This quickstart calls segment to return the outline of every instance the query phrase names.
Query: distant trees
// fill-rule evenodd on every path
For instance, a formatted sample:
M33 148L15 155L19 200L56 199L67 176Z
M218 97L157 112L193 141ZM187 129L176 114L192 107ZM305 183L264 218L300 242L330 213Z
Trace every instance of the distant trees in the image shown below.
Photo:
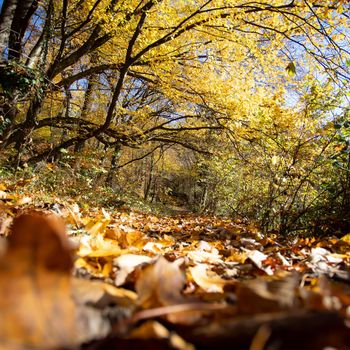
M298 232L340 234L344 234L350 230L349 191L349 162L350 128L349 109L346 97L346 91L335 91L330 82L313 81L304 84L304 90L300 88L301 97L293 109L286 107L278 101L282 96L271 98L264 98L254 119L246 120L244 128L231 126L232 135L228 134L221 147L224 151L221 157L211 158L201 157L192 165L193 169L205 169L194 176L202 185L202 198L206 197L204 211L228 214L235 218L257 223L263 232L275 230L282 234Z

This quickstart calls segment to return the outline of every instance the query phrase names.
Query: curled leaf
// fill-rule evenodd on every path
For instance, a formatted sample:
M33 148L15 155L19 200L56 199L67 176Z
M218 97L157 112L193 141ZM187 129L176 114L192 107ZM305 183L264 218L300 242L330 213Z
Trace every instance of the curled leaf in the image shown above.
M146 308L170 305L182 303L185 301L182 293L185 283L185 278L184 274L180 269L176 261L171 263L161 256L154 265L151 265L147 267L142 271L140 276L136 283L136 289L139 299L139 304Z

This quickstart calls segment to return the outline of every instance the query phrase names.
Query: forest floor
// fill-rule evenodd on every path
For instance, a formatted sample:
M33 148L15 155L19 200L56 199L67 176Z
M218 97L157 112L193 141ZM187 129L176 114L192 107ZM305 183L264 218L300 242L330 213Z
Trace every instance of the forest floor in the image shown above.
M0 227L2 254L0 261L0 349L177 349L181 350L204 349L350 349L350 246L348 237L280 237L275 234L263 235L255 225L213 216L198 216L175 209L173 216L157 216L129 210L107 210L103 208L82 209L75 203L56 203L39 208L33 205L30 197L14 195L3 186L0 190ZM65 223L63 227L60 221L61 217Z

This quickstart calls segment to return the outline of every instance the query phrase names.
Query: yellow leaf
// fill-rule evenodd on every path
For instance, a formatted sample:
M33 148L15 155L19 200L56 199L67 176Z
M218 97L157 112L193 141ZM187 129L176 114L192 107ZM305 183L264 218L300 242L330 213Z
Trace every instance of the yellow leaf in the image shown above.
M81 241L81 245L77 254L82 257L87 256L91 258L107 257L112 256L118 256L128 251L122 250L116 241L104 238L103 235L100 234L95 237L91 237L87 240Z
M170 336L170 332L162 325L158 322L154 321L148 321L142 325L138 328L134 329L131 334L132 338L145 339L158 339L167 338Z
M349 233L345 235L340 239L343 241L350 244L350 233Z
M89 223L85 228L88 233L93 236L95 236L101 233L105 232L105 231L107 227L110 222L110 219L101 219L96 222L95 223L92 219Z
M287 65L286 70L289 76L293 77L294 75L295 77L296 71L296 67L294 62L291 62Z

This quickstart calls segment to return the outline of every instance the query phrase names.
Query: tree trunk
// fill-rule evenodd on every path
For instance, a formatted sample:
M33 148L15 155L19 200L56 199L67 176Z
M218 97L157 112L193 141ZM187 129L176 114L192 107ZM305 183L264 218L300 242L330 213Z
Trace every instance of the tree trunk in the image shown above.
M68 86L64 86L65 97L64 106L65 110L64 114L65 118L69 118L70 114L71 104L71 100L72 96L71 92L69 88L71 88ZM68 130L64 128L62 131L61 136L61 143L64 143L66 140L68 136Z
M201 201L200 206L200 212L204 212L206 208L208 196L208 188L207 183L204 188L204 192L203 192Z
M110 167L106 180L106 185L107 185L112 188L116 187L115 186L115 178L116 176L119 163L119 161L121 154L121 146L120 144L116 144L114 150L111 160L111 164Z
M154 157L153 152L150 158L149 168L144 181L144 200L148 200L147 199L149 195L152 183L153 178L154 162ZM146 168L147 170L147 165Z
M4 149L15 141L17 150L21 149L23 144L27 141L36 124L36 117L41 108L43 96L36 96L38 95L32 97L25 121L20 128L16 128L16 124L17 110L15 106L17 100L13 99L7 101L7 106L8 112L5 117L8 121L6 124L6 128L0 136L0 149ZM22 0L17 2L12 16L11 31L9 35L8 50L9 48L8 58L11 59L19 60L22 50L22 41L28 26L30 19L38 7L38 0ZM43 32L45 33L46 37L50 35L49 31L51 14L52 14L52 6L49 6ZM4 7L1 16L4 17L3 13L5 9ZM5 0L4 6L9 1Z
M8 58L10 59L19 60L21 56L22 50L22 41L26 31L29 24L30 19L36 10L38 6L38 2L35 0L22 0L18 2L12 21L11 28L9 39L9 47Z
M45 41L45 32L42 32L42 33L34 46L29 54L25 64L28 68L33 69L34 69L37 64L41 61L41 55L42 57Z
M39 111L42 103L40 98L36 97L31 102L27 115L26 121L23 126L15 135L15 147L18 151L20 154L23 147L27 142L28 142L37 122L36 118ZM6 144L6 139L5 142Z
M37 123L37 115L41 109L44 98L45 83L41 83L43 93L32 96L25 120L21 127L16 130L15 121L16 115L14 115L9 128L5 132L0 139L2 142L0 148L2 150L14 142L16 143L16 148L18 151L23 148L23 145L27 142ZM32 15L35 11L38 5L37 0L21 0L16 9L13 22L18 24L17 35L19 32L19 37L13 37L9 44L9 58L16 59L21 56L16 56L21 50L18 51L18 40L20 40L20 47L22 39L20 35L23 30L23 35L24 35L30 19ZM53 2L50 0L47 12L47 15L43 30L45 37L46 49L47 49L49 40L51 35L51 19L53 12ZM45 61L47 50L46 51L43 56L43 60L42 65ZM12 51L11 47L17 49Z
M14 124L17 114L18 110L16 107L15 100L11 101L7 101L0 106L0 116L2 120L2 125L0 125L0 141L2 141L0 144L0 149L5 148L6 145L5 142L9 136L14 126Z
M93 75L89 77L89 79L88 84L85 93L84 97L84 101L80 115L80 119L85 120L87 117L93 102L92 97L96 83L95 78L96 80L97 76ZM76 144L74 150L75 153L80 153L83 151L85 142L81 141ZM81 132L81 125L77 124L77 130L78 136Z
M10 30L14 15L17 6L18 0L4 0L1 11L0 16L0 61L4 61L4 55L3 55L5 50L8 46L9 40Z

